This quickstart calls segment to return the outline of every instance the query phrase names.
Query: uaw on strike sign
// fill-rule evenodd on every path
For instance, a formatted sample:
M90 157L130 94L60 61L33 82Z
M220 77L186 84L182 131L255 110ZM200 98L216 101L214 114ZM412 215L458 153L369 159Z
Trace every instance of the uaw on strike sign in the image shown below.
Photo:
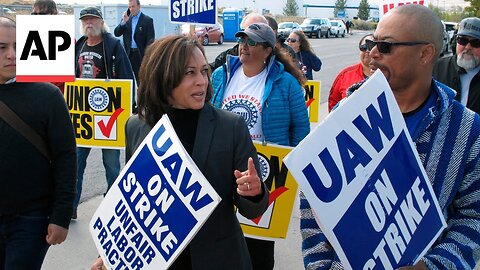
M109 270L110 269L167 269L187 245L211 214L221 199L205 178L183 147L166 115L164 116L151 131L138 148L106 195L104 199L92 217L89 227L95 244Z
M169 18L172 23L193 23L214 25L217 21L217 0L170 0L169 11Z
M395 269L399 267L416 263L425 253L446 226L436 198L406 127L404 120L386 80L381 72L377 71L367 82L340 106L300 143L284 160L287 166L307 198L316 216L317 222L346 269Z
M71 117L78 146L108 148L117 149L125 147L125 137L124 128L129 116L132 114L132 80L113 79L109 80L99 79L78 79L74 82L65 84L64 95Z
M17 40L16 61L16 80L20 82L67 82L75 80L75 74L74 70L75 66L74 57L75 59L74 44L75 20L73 15L18 15L16 18L16 36Z

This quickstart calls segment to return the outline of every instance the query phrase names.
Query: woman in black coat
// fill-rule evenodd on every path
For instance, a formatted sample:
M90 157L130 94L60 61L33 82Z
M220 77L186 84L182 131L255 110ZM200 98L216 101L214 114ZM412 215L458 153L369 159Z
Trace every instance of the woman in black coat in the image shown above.
M258 163L257 154L250 137L246 124L241 116L214 108L209 102L212 94L209 69L202 46L196 39L182 36L169 36L153 42L148 48L140 70L140 84L138 96L138 115L134 115L128 120L126 128L126 158L129 159L151 129L164 114L168 115L179 138L188 153L222 200L191 242L169 269L251 269L251 262L243 234L236 216L235 208L247 218L254 218L263 214L268 205L268 190L258 176ZM92 269L101 265L101 260L97 260Z

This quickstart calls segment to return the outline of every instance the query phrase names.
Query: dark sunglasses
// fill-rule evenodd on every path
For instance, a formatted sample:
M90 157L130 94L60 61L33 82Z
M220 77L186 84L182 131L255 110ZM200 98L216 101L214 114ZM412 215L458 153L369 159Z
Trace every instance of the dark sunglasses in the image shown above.
M32 12L31 15L48 15L48 13L44 12Z
M366 44L363 44L359 45L359 50L363 52L366 52L367 50L367 45Z
M296 43L298 40L294 38L287 38L286 41L292 43Z
M429 44L429 42L420 41L406 42L394 42L380 41L366 40L366 46L368 51L370 51L376 46L379 52L383 54L387 54L391 53L391 50L392 46L409 46L422 45Z
M474 48L479 48L480 46L480 39L470 39L466 37L462 36L457 36L457 43L460 45L465 46L469 43Z
M240 44L246 44L250 47L254 47L258 45L260 43L258 42L257 42L247 37L238 37L237 42Z

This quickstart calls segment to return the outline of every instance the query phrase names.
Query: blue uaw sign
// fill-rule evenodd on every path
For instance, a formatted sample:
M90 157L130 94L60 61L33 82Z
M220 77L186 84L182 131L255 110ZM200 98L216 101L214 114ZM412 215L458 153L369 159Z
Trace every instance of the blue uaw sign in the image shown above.
M98 250L109 269L167 269L195 235L219 203L221 199L205 178L184 149L174 131L167 116L164 116L147 136L120 174L91 219L90 226L90 231Z
M386 80L381 72L377 71L365 84L343 103L320 125L301 142L284 160L289 170L297 181L314 211L317 222L346 269L392 269L416 263L425 254L446 225L437 200L409 134L402 115Z
M170 21L173 23L179 23L202 24L208 24L212 25L216 24L217 12L217 5L216 0L170 0L169 13Z

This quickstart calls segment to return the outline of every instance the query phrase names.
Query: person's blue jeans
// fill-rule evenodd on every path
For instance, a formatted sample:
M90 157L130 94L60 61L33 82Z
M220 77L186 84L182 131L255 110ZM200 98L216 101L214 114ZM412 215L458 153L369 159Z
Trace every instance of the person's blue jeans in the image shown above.
M107 190L109 189L116 179L119 174L120 170L120 151L112 149L102 149L102 155L103 163L105 170L107 185ZM74 202L74 210L78 207L80 201L82 189L84 172L87 164L87 159L90 152L92 148L77 147L77 175L76 196Z
M46 241L47 230L49 222L48 209L42 209L25 212L21 214L5 215L0 215L0 270L17 270L31 269L33 270L40 269L48 249L49 245Z

